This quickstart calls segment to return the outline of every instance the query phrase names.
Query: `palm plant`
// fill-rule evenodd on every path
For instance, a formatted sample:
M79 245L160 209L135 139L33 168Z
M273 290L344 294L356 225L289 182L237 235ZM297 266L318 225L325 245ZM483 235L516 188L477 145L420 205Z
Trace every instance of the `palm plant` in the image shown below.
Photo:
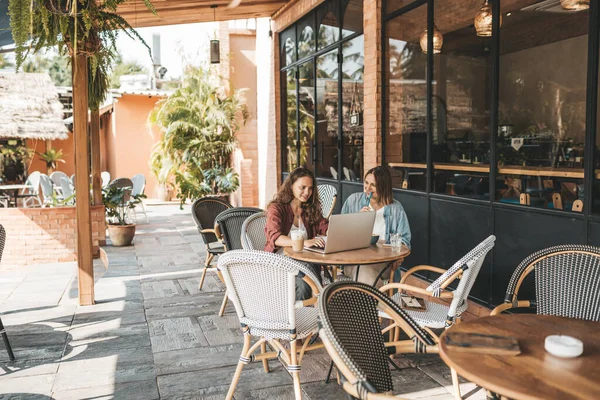
M156 157L156 152L161 152L163 158L171 161L179 198L182 204L188 199L194 199L207 195L225 194L235 191L239 185L238 175L230 169L231 156L236 146L236 133L249 116L247 108L242 99L242 91L237 90L228 96L220 79L205 68L190 67L186 70L182 87L167 98L161 100L150 114L149 123L159 126L164 133L159 146L155 148L152 157Z
M50 149L43 153L36 153L45 163L46 161L47 173L49 174L55 169L57 168L57 163L62 162L60 163L65 163L65 160L62 158L63 154L62 150Z

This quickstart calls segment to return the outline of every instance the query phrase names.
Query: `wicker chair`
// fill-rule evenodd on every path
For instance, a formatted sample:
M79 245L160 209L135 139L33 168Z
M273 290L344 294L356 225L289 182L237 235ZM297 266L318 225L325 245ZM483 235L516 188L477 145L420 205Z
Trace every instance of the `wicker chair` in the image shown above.
M553 315L600 322L600 248L586 245L560 245L547 248L531 255L524 259L518 266L511 277L506 293L504 303L496 307L491 314L495 315L506 310L523 307L535 307L538 314ZM519 300L518 295L519 289L527 276L535 271L535 300Z
M12 361L16 360L6 332L0 317L0 333L3 339L10 360ZM0 262L1 260L5 244L6 236L6 232L1 223L0 226Z
M324 218L329 218L333 212L337 199L337 191L335 187L331 185L327 184L322 184L317 186L318 195L322 208L322 213Z
M266 216L265 212L259 212L248 217L244 222L242 226L242 232L241 237L243 250L263 250L266 244L266 236L265 232L266 220Z
M399 290L392 298L400 305L402 291L433 297L452 299L450 306L425 300L426 311L406 311L410 316L422 326L432 328L448 328L461 319L461 315L468 307L467 298L488 252L494 247L496 237L491 235L454 264L450 269L446 270L430 266L423 265L412 268L406 272L399 283L391 283L380 288L381 291ZM442 275L425 289L414 287L404 283L408 277L418 271L433 271ZM447 287L459 277L459 283L454 291L446 291Z
M193 218L198 230L201 235L206 247L207 254L205 260L205 267L202 274L198 288L201 290L208 270L212 268L216 270L216 266L210 266L213 258L223 253L225 249L221 242L217 237L215 233L215 219L218 214L232 207L228 202L217 198L206 197L198 199L194 202L191 208Z
M400 353L438 353L438 337L427 329L422 328L387 295L368 285L358 282L340 281L327 286L321 294L318 301L318 307L320 326L319 336L341 375L343 388L352 397L362 399L399 399L392 394L393 386L388 360L391 354ZM383 333L396 325L412 339L388 343L384 343ZM394 324L382 331L377 313L384 313L392 318Z
M242 227L246 219L255 214L262 212L262 209L249 207L236 207L221 212L215 219L215 231L217 238L221 240L224 246L226 251L243 249L242 242ZM228 297L226 293L223 299L222 305L218 315L223 316L227 302Z
M323 347L322 344L311 344L311 338L318 332L317 319L317 309L309 306L315 304L321 288L316 277L312 272L301 264L287 257L261 251L232 250L219 257L218 267L225 280L229 297L235 308L244 334L244 346L226 399L232 399L243 368L249 362L262 360L265 371L269 372L268 359L281 357L293 378L295 398L300 400L302 396L299 374L304 353L309 350ZM295 301L295 277L300 277L310 285L315 297L302 301ZM289 351L282 345L280 340L290 341ZM275 351L266 353L267 341ZM256 343L251 344L252 336L260 338ZM298 339L304 339L303 345L299 346ZM253 355L260 348L261 354Z

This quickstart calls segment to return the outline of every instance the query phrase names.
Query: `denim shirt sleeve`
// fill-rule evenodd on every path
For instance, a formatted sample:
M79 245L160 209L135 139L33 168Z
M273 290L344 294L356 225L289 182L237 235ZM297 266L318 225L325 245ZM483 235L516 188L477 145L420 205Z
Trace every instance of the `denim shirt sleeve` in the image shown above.
M400 202L395 199L393 203L385 207L384 213L384 217L386 224L386 243L390 244L390 235L396 233L400 233L402 237L402 242L409 248L411 248L411 232L409 222L406 214Z
M349 196L346 201L345 201L341 211L342 214L355 213L359 212L362 207L360 205L363 194L362 192L358 192L360 193L355 193Z

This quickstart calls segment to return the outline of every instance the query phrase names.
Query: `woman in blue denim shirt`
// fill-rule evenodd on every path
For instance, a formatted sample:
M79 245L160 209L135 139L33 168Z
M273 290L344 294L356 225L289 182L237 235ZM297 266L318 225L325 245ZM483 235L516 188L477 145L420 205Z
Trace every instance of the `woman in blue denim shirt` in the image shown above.
M411 232L407 216L400 202L394 199L392 193L392 181L388 168L380 166L368 170L364 177L364 192L352 194L345 202L341 214L372 211L377 212L372 234L379 235L381 241L390 244L390 234L400 234L404 245L411 248ZM359 281L371 284L386 265L382 264L360 269ZM354 267L345 267L345 275L354 277Z

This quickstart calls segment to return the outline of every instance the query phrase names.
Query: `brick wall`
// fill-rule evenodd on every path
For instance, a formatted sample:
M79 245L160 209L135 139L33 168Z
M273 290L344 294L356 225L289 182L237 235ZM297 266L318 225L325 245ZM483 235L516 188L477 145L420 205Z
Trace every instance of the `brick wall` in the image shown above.
M77 245L76 226L76 207L57 207L53 208L0 208L0 222L5 228L7 235L6 243L1 262L1 268L43 263L50 263L76 260ZM103 206L91 206L93 252L96 259L99 255L99 244L105 243L106 239L105 212Z

